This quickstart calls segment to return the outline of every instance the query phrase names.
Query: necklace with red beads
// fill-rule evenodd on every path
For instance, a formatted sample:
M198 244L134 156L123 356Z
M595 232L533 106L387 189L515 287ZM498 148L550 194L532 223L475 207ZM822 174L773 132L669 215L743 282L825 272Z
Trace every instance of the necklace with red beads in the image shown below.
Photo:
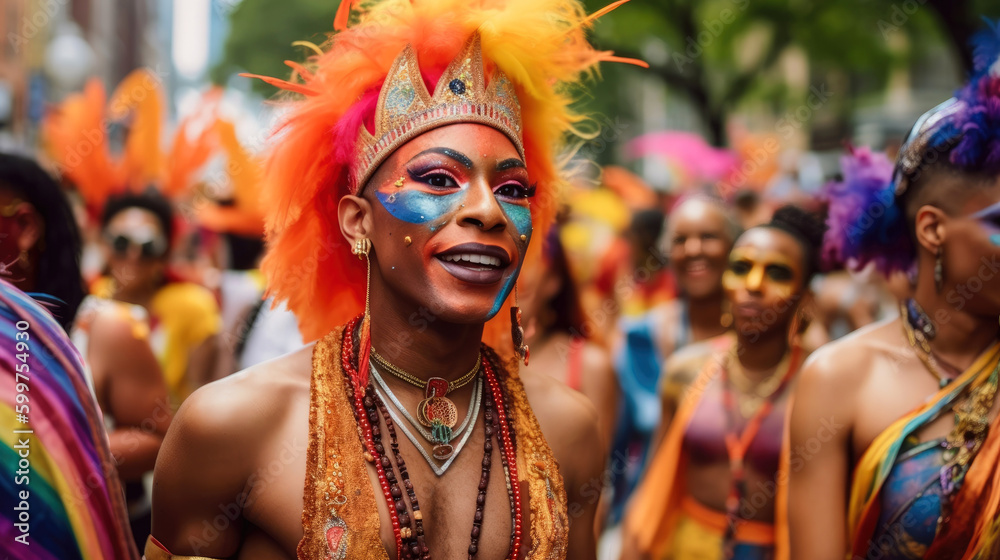
M355 319L346 327L341 357L343 369L349 380L353 393L354 410L360 435L365 448L365 459L375 466L379 483L387 503L399 558L409 560L430 560L431 556L425 537L422 512L404 460L400 452L394 424L388 411L371 384L360 387L356 368L355 329L361 320ZM484 346L481 360L486 384L484 388L484 453L481 476L477 489L476 507L468 552L470 560L477 554L490 475L494 437L500 446L499 453L505 475L513 527L509 558L519 558L522 539L522 522L520 494L512 425L507 416L503 390L495 375L492 350ZM386 426L392 458L387 454L382 438L380 415ZM409 502L409 508L403 496L404 491Z

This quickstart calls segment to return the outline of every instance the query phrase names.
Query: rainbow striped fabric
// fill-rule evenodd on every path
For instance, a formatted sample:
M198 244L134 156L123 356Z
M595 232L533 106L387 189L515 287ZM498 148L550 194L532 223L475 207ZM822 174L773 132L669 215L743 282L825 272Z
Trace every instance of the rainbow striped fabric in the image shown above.
M62 329L49 313L24 293L0 279L0 472L0 501L5 505L0 513L0 551L11 560L138 559L138 553L130 535L126 510L101 414L85 376L81 358Z
M879 519L882 487L894 465L904 441L953 406L973 388L988 382L1000 367L1000 343L994 343L963 373L922 405L891 425L876 438L862 456L855 469L848 514L851 547L854 558L866 558ZM996 523L1000 506L1000 418L993 420L987 437L966 475L961 489L954 499L951 520L943 524L925 558L950 558L965 560L995 559L1000 551L1000 524ZM938 556L937 551L948 551Z

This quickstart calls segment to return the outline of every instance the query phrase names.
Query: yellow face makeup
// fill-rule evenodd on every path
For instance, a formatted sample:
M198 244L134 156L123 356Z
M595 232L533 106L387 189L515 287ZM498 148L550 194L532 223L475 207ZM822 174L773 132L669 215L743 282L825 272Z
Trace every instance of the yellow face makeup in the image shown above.
M777 251L761 251L753 247L737 247L731 252L727 271L723 274L723 286L726 291L732 293L744 289L749 292L760 292L767 296L773 296L784 299L791 298L802 275L800 265Z

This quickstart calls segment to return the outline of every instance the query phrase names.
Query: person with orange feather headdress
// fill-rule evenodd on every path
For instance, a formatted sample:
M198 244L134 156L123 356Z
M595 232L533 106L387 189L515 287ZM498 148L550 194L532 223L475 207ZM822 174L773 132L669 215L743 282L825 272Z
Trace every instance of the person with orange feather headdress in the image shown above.
M584 401L554 380L527 395L511 363L483 341L508 325L500 310L509 310L516 353L527 361L516 305L506 309L520 270L540 256L531 236L544 233L557 209L563 172L558 162L583 117L571 110L568 89L600 61L617 59L588 45L584 32L596 15L587 16L577 0L388 0L341 7L332 38L305 66L290 63L298 79L268 81L296 94L269 157L264 194L269 248L262 265L272 295L297 314L304 336L316 344L206 386L189 398L167 438L156 473L153 534L146 545L146 558L261 556L287 558L595 558L595 499L587 495L588 483L603 467L594 413Z
M202 285L179 281L167 267L178 223L169 198L183 194L195 173L212 153L212 138L204 134L187 134L191 121L184 121L169 151L160 146L163 104L159 80L149 71L141 68L125 78L107 100L100 82L92 79L81 94L72 95L47 115L43 128L46 147L63 179L78 190L94 223L100 223L102 247L107 256L106 275L91 283L92 296L84 300L72 330L74 341L85 358L108 429L111 451L118 462L132 527L141 547L150 526L150 499L144 483L149 481L164 434L177 405L215 369L215 335L219 327L219 309L214 295ZM111 123L128 123L121 154L112 153L108 140Z
M207 244L213 247L221 269L219 284L223 329L219 339L219 358L214 378L218 379L261 362L297 350L304 345L295 315L283 305L272 306L273 298L262 296L266 284L258 265L264 249L264 212L259 200L263 186L263 160L240 143L233 123L219 117L213 124L213 133L225 154L227 163L219 181L205 189L210 197L196 198L194 218L200 228L214 234Z
M105 274L91 282L92 299L85 304L76 328L83 340L91 329L94 309L113 299L117 308L125 307L124 316L139 317L159 363L175 406L215 370L215 337L221 327L216 297L202 285L182 281L170 265L170 255L183 221L176 219L172 202L187 194L197 172L218 148L217 136L212 133L210 110L206 110L182 122L169 148L160 145L164 103L160 80L149 69L138 69L126 76L107 99L99 80L90 80L82 93L71 95L47 115L42 127L46 148L62 178L79 192L94 223L100 225L102 246L106 264ZM128 127L120 153L112 153L108 130L118 122ZM213 107L217 96L208 95L205 105Z

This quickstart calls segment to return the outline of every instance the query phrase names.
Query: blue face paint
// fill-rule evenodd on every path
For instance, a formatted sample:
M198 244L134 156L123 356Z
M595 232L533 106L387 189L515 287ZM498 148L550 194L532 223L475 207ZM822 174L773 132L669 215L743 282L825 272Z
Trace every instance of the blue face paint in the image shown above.
M506 202L498 200L502 209L514 225L518 235L525 235L527 239L523 242L517 241L523 243L525 247L530 239L532 231L532 226L530 208L526 206ZM514 272L504 283L494 302L494 304L489 313L487 318L492 318L497 314L512 290L515 282L519 275L520 269L523 262L523 254L517 268Z
M990 242L995 245L1000 246L1000 233L996 233L1000 227L1000 202L998 202L971 215L971 217L985 225L988 231L992 232L989 238Z
M1000 201L997 202L969 216L976 220L990 219L1000 216Z
M381 204L391 215L400 220L415 224L422 224L433 220L437 220L454 211L465 195L465 191L461 190L450 194L433 194L417 190L399 190L391 193L380 191L374 192Z
M512 290L514 283L519 275L521 265L520 263L514 272L504 283L496 298L493 306L488 313L487 320L492 319L497 314Z
M515 226L519 235L525 235L530 238L532 227L530 208L526 206L517 204L510 203L498 200L502 209Z
M447 224L449 220L447 216L457 210L467 193L467 188L448 194L433 194L418 190L397 190L393 192L375 191L376 196L382 205L393 217L409 223L420 224L436 221L430 228L433 232ZM530 208L524 205L511 203L496 199L502 209L517 231L518 237L525 234L526 240L520 243L526 244L531 237L532 227ZM521 264L503 284L488 315L490 319L497 314L512 290L520 271Z

